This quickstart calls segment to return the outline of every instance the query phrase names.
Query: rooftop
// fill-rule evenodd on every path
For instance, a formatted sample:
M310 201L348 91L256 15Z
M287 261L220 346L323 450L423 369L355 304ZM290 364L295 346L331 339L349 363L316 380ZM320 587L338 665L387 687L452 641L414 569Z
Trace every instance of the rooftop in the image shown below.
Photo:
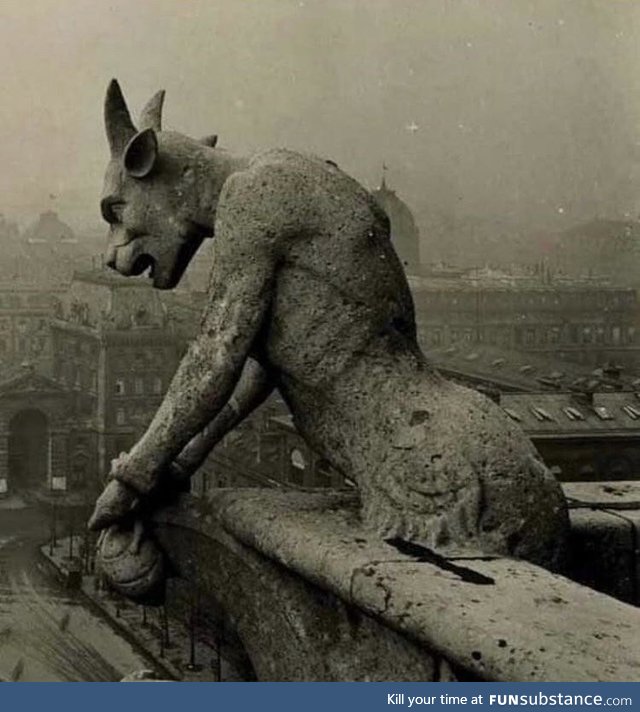
M412 275L408 277L411 289L433 291L442 289L451 290L486 289L510 291L517 290L552 291L610 290L619 291L634 291L633 287L623 287L611 284L607 278L593 275L573 276L551 271L545 264L538 265L514 265L512 269L499 269L488 267L465 269L457 269L445 265L441 266L423 267L420 275Z
M429 350L426 355L439 370L452 377L459 375L468 379L490 382L500 388L515 391L556 391L566 390L570 387L605 391L622 390L640 390L640 379L635 375L620 371L619 376L615 376L616 367L611 364L595 369L575 363L498 347L475 344L460 343L445 347Z
M500 404L504 411L532 437L585 436L636 436L640 438L640 392L608 393L596 392L591 398L573 393L551 393L502 394Z

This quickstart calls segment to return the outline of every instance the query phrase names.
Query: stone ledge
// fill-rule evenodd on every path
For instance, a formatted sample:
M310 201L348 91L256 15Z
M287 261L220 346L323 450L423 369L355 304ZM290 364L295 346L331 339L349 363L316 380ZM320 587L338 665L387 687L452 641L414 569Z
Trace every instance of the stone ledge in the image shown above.
M356 517L352 499L340 493L285 492L252 489L218 490L212 493L205 516L188 496L174 507L162 511L156 520L195 529L206 536L222 530L260 555L285 567L316 587L331 593L425 648L425 654L434 653L467 674L487 681L634 681L640 678L640 610L525 562L462 553L439 564L404 554L362 529Z
M618 482L565 483L563 487L570 506L572 557L569 574L572 579L627 602L640 606L640 482L622 481Z

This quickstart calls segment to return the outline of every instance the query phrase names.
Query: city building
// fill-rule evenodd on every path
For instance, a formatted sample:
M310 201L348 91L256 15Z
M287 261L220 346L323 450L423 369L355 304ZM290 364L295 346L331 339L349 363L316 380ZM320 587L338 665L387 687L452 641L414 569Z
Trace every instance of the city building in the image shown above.
M437 274L410 277L410 284L414 297L419 337L424 348L430 350L461 342L501 347L559 359L571 360L595 367L611 362L633 369L640 360L640 342L638 297L635 289L609 285L601 280L561 278L543 270L533 274L509 274L487 270L472 270L459 277L441 276Z
M96 489L109 469L110 461L123 451L128 451L143 432L160 403L185 348L186 338L174 322L159 294L145 279L126 279L102 269L76 274L68 288L51 299L48 293L41 294L42 307L29 306L30 291L21 302L32 311L26 316L0 313L9 325L20 318L37 320L38 331L25 330L25 357L22 364L6 371L6 378L0 382L0 490L51 488L55 477L65 477L68 489ZM31 343L39 344L42 338L45 345L34 355ZM6 334L15 333L7 327Z
M420 267L420 233L411 211L405 202L400 199L396 192L388 186L384 174L380 187L372 191L373 196L389 218L392 243L405 269L409 273L419 272Z
M577 392L571 393L504 394L500 398L500 405L507 414L522 427L537 448L543 460L561 481L600 481L637 479L640 468L640 393L624 392Z
M0 361L3 365L5 372L25 362L39 365L39 370L49 374L52 363L53 353L49 321L58 299L64 292L63 287L44 289L40 286L6 282L0 285Z

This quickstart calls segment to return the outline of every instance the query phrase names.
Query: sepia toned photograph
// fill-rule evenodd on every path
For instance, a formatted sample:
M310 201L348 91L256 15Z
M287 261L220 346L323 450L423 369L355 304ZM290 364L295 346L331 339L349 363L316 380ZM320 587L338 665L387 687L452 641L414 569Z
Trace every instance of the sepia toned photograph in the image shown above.
M0 165L0 680L8 682L448 682L455 701L459 682L639 682L640 676L640 0L0 0ZM385 704L408 706L400 691Z

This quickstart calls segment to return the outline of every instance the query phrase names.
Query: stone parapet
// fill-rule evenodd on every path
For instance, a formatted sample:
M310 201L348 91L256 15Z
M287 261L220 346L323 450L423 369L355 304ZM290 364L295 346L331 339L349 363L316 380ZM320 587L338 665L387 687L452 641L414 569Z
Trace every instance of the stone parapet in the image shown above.
M462 551L453 556L382 540L360 526L353 499L340 493L288 492L252 488L244 490L215 490L205 504L186 496L175 506L162 511L157 515L158 535L187 592L199 591L200 605L216 610L212 616L225 627L258 680L363 680L634 681L640 677L640 610L580 584L527 563Z
M619 481L607 482L565 483L563 487L570 507L572 550L570 576L577 581L627 602L640 606L640 482Z

